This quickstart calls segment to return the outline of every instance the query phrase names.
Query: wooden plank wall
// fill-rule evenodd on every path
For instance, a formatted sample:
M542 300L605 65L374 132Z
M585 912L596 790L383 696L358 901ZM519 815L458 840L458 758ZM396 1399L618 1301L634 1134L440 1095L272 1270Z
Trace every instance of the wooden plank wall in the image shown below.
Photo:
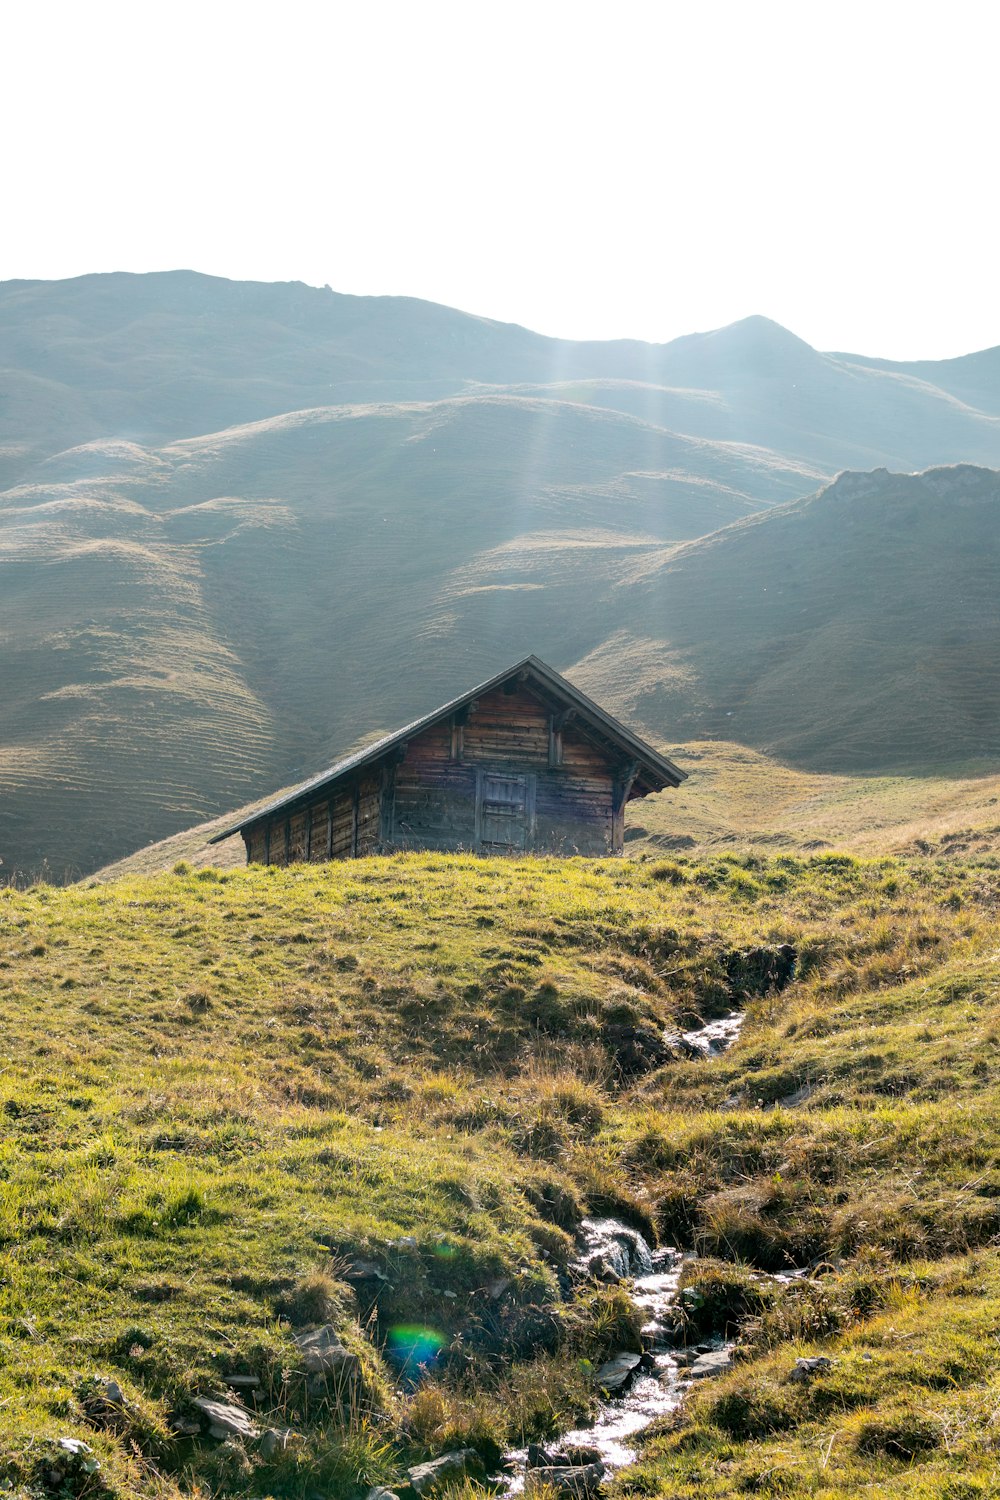
M397 848L440 849L474 848L475 835L476 768L464 754L461 761L452 759L452 734L450 725L443 725L425 732L408 745L405 760L395 768L392 814L386 829L387 840Z
M571 718L561 727L553 749L552 709L521 683L514 692L492 691L456 721L426 730L406 745L403 759L364 769L354 781L341 784L290 814L281 811L245 834L248 862L288 863L365 855L384 848L475 850L477 778L484 768L496 773L529 774L533 778L532 815L526 846L532 851L598 856L622 852L621 791L609 756L582 733Z
M515 694L496 691L483 697L462 725L459 745L450 724L428 730L409 744L404 761L396 768L393 816L386 836L395 848L475 849L475 806L477 769L485 767L497 772L532 772L535 778L534 823L527 846L536 851L601 855L611 852L612 774L604 754L569 723L562 731L562 765L550 768L550 709L522 685Z
M308 861L315 862L376 852L381 843L381 777L379 771L366 770L358 780L336 787L329 793L289 813L281 811L266 822L254 826L244 835L248 863L267 863L281 865Z

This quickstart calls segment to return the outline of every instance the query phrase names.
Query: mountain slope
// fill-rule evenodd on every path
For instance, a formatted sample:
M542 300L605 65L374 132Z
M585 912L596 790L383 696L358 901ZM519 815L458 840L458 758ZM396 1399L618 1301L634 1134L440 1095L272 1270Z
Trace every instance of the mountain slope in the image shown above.
M373 732L404 722L531 648L541 650L590 692L663 743L708 736L738 740L812 770L863 773L988 770L1000 765L1000 698L992 665L1000 648L1000 616L995 605L1000 475L965 466L913 476L848 474L811 497L749 516L694 542L651 535L647 494L626 475L573 486L594 461L507 513L462 477L464 403L382 416L309 414L317 461L281 499L268 493L289 466L274 425L150 455L144 466L129 449L124 478L40 490L6 511L8 588L0 595L9 688L3 766L9 792L3 814L4 858L29 869L59 854L68 870L94 868L154 839L308 775ZM329 430L383 419L400 431L382 443L382 525L357 500L357 473L341 489L328 444ZM393 470L393 444L438 444L431 488L383 482ZM733 488L705 484L703 519L737 505ZM175 501L225 488L236 465L254 496ZM614 500L619 529L601 528L590 510ZM690 519L694 485L680 486Z
M322 764L366 733L404 721L543 640L564 661L600 643L587 618L592 597L613 591L630 558L706 532L815 483L815 472L777 455L677 436L618 412L495 395L422 404L329 407L294 413L154 449L120 441L86 444L40 462L0 498L0 630L5 647L0 775L7 792L0 813L0 854L8 868L84 871ZM466 641L449 635L457 579L492 599L498 570L506 580L495 626Z
M667 344L561 341L415 299L354 297L297 284L241 283L181 271L143 275L95 275L62 282L0 283L0 484L16 483L23 464L82 442L117 437L152 444L329 403L426 400L492 385L531 384L565 391L565 382L603 382L602 403L634 410L635 387L650 387L639 413L656 423L711 438L776 447L831 474L844 467L921 467L964 460L1000 464L1000 377L995 351L943 363L940 386L932 363L911 367L818 352L775 323L757 316L712 333L686 336Z
M579 673L612 706L639 718L659 740L733 734L813 767L876 768L993 754L990 690L977 702L977 674L989 668L989 636L968 656L951 622L963 567L948 515L961 496L942 492L938 531L871 504L871 559L858 561L857 530L750 516L814 492L839 466L888 462L905 469L958 458L1000 461L1000 369L990 350L935 372L819 352L763 317L663 345L566 343L406 298L353 298L303 286L243 284L178 272L0 284L0 640L4 649L0 741L0 860L10 869L80 873L317 769L370 734L403 721L531 650ZM744 576L764 576L772 554L792 570L812 616L746 612ZM930 588L923 606L886 586L878 557ZM892 609L935 658L915 679ZM989 528L971 537L973 576L989 578ZM927 714L951 715L953 735L925 724ZM817 572L815 547L841 561ZM871 575L871 597L857 597L857 579Z
M580 684L594 691L613 688L646 723L669 724L675 737L701 732L736 740L824 770L922 769L974 760L995 765L1000 757L1000 689L995 668L1000 641L997 583L1000 578L1000 474L959 465L915 475L846 474L813 497L763 513L636 566L622 586L629 590L630 629L613 638L578 669ZM626 682L621 661L631 663L631 680Z

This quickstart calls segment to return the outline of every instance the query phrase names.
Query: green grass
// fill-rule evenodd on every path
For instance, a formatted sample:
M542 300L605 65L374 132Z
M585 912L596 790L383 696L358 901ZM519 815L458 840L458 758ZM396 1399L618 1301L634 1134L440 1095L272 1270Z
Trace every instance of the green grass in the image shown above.
M671 747L670 754L690 777L680 788L633 803L627 812L628 853L656 856L675 850L715 852L728 848L810 852L844 848L868 858L887 854L977 856L1000 853L1000 777L973 766L937 765L917 775L868 775L820 773L784 764L772 756L727 740L705 740Z
M656 1439L632 1485L666 1496L682 1483L733 1496L776 1446L809 1452L818 1419L813 1394L780 1390L781 1430L721 1429L713 1399L759 1404L795 1353L819 1337L838 1350L889 1315L884 1286L945 1343L952 1309L985 1371L995 1368L987 1305L949 1288L995 1284L1000 1226L994 1053L1000 1022L995 966L1000 874L992 865L796 857L645 862L510 861L417 856L288 870L190 871L108 885L0 893L0 1252L0 1476L51 1493L49 1442L75 1435L93 1446L100 1475L67 1475L68 1493L306 1495L317 1489L351 1497L416 1458L469 1440L490 1461L505 1443L553 1434L593 1406L592 1365L629 1338L629 1309L615 1292L568 1299L564 1271L583 1210L625 1212L652 1233L711 1255L687 1298L692 1333L714 1319L740 1330L745 1358L723 1388L699 1394L677 1430ZM258 1419L299 1434L283 1456L177 1437L170 1427L198 1394L225 1395L229 1374L255 1375ZM683 1027L747 1002L746 1034L728 1056L706 1063L677 1059L639 1078L620 1065L622 1027ZM904 1403L896 1376L867 1392L868 1436L837 1440L826 1468L879 1482L899 1459L879 1427ZM362 1360L354 1382L318 1391L296 1370L295 1329L330 1319ZM414 1396L399 1386L388 1353L417 1326L444 1351L431 1383ZM780 994L767 993L759 951L793 945L798 974ZM812 1258L826 1264L808 1283L779 1296L760 1273ZM129 1399L124 1417L102 1409L96 1377L117 1379ZM380 1291L348 1278L353 1260L374 1259L388 1279ZM951 1462L940 1443L915 1450L914 1466ZM971 1398L968 1380L947 1395L953 1425Z
M744 1350L748 1357L720 1380L691 1394L682 1420L649 1439L642 1462L616 1485L616 1495L726 1498L746 1494L811 1497L822 1500L866 1494L966 1500L998 1494L996 1413L1000 1397L996 1349L1000 1328L1000 1267L994 1252L938 1262L880 1267L858 1308L846 1297L832 1328L820 1339L790 1321L770 1348ZM796 1358L821 1353L831 1360L830 1368L806 1384L789 1380ZM816 1297L811 1287L784 1294L794 1308Z
M664 860L681 851L691 857L727 851L810 854L844 849L868 859L895 854L911 858L982 858L1000 854L1000 775L978 773L974 765L939 765L925 775L871 776L817 773L791 767L766 754L724 739L662 745L690 778L680 787L630 803L626 813L626 851L631 857ZM208 840L264 804L271 796L138 850L97 872L96 879L114 879L165 872L181 859L197 867L243 868L247 858L239 835L212 846Z

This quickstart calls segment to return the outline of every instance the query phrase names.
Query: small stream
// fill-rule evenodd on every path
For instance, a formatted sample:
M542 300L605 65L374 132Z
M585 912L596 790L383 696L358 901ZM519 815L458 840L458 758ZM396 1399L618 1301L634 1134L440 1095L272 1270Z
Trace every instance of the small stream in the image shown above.
M653 1421L675 1409L694 1380L716 1372L729 1347L718 1341L689 1350L676 1347L672 1314L682 1268L696 1258L671 1248L652 1251L640 1232L616 1218L584 1219L579 1231L581 1250L576 1270L605 1279L628 1280L632 1299L645 1315L642 1331L645 1354L614 1357L596 1374L599 1384L609 1384L623 1375L623 1367L630 1366L617 1390L609 1391L591 1425L569 1431L544 1446L553 1457L578 1457L589 1469L598 1462L607 1474L634 1461L638 1454L633 1440ZM525 1486L529 1454L527 1449L508 1453L507 1460L514 1472L505 1485L507 1494L521 1493ZM577 1484L581 1495L589 1491L581 1468ZM601 1475L591 1475L595 1488Z
M713 1056L725 1051L733 1044L739 1035L744 1021L744 1011L734 1011L697 1029L681 1034L681 1041L690 1055L708 1057Z
M585 1218L578 1232L579 1251L574 1268L579 1275L604 1282L627 1281L632 1299L645 1315L642 1331L644 1353L615 1355L595 1376L608 1393L591 1425L570 1431L531 1452L526 1449L508 1453L504 1493L522 1494L529 1474L542 1471L546 1480L563 1493L581 1497L595 1494L602 1479L637 1458L636 1437L655 1420L676 1409L693 1382L722 1372L728 1364L730 1346L719 1340L690 1349L677 1346L673 1314L682 1268L698 1259L672 1248L652 1250L640 1232L618 1218ZM739 1035L744 1013L734 1012L680 1037L692 1057L709 1057L725 1051Z

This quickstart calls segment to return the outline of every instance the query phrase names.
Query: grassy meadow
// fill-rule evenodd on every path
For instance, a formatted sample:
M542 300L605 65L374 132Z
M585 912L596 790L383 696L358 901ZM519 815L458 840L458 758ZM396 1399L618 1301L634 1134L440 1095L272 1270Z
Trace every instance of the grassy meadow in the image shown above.
M411 856L288 869L191 869L70 888L0 891L2 1062L0 1162L0 1482L26 1495L362 1497L372 1483L398 1483L407 1464L467 1443L491 1466L504 1445L553 1436L594 1409L594 1365L636 1338L636 1317L621 1290L573 1283L573 1231L585 1211L624 1213L652 1238L700 1252L682 1299L684 1337L734 1332L741 1356L730 1375L699 1390L611 1488L620 1495L994 1495L1000 1295L998 1122L1000 871L994 861L735 854L606 862ZM232 1399L233 1380L257 1427L282 1432L278 1450L255 1438L217 1443L192 1432L195 1398ZM735 1006L748 1007L743 1037L725 1057L692 1061L669 1036ZM295 1335L329 1322L354 1358L349 1377L318 1381L305 1370ZM797 1356L826 1353L831 1368L802 1387L786 1379ZM630 1044L666 1033L668 1049L645 1069ZM772 957L793 948L791 981L777 988ZM67 1459L60 1438L85 1440L91 1456ZM431 1374L416 1388L414 1363L431 1355ZM811 1271L786 1284L771 1275L797 1266Z
M870 857L894 854L913 858L1000 855L1000 773L971 764L938 766L924 775L861 775L812 772L784 764L775 757L730 740L702 740L681 744L655 743L689 774L683 786L630 803L626 813L626 845L630 856L655 858L673 852L717 855L726 851L811 854L842 849ZM272 795L140 849L97 872L97 880L165 872L181 859L196 867L243 868L247 856L239 835L212 846L208 840L272 799Z

